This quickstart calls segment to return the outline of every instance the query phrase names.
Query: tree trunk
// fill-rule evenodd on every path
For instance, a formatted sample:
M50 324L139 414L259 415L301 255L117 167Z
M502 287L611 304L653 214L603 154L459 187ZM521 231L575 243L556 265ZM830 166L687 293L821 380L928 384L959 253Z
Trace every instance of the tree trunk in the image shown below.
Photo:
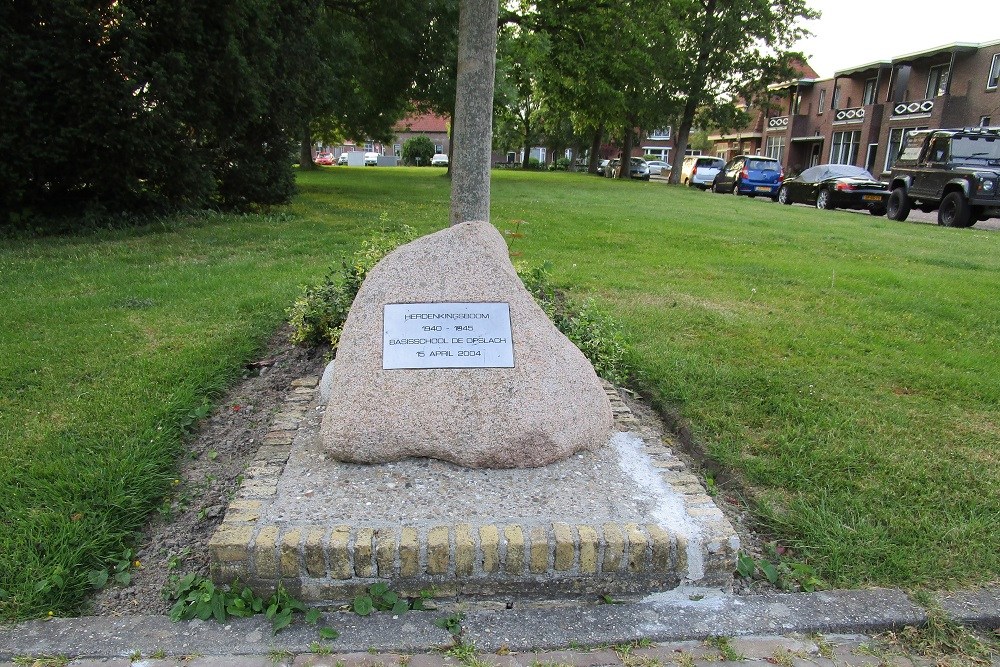
M317 168L313 161L312 150L312 145L311 134L307 125L303 130L302 140L300 145L299 168L304 171L313 170Z
M490 160L492 144L492 119L497 37L498 0L460 0L455 113L453 127L453 167L450 224L455 225L465 221L478 220L489 221L490 201Z
M691 79L692 85L688 86L689 95L687 99L674 143L675 152L672 161L672 167L669 182L673 184L679 183L682 165L695 115L701 95L701 88L704 84L710 54L713 47L712 38L714 30L714 22L717 0L707 0L705 7L705 21L702 31L699 35L699 51L695 66L691 72Z
M629 119L626 124L627 125L622 144L622 154L616 177L627 179L630 177L630 166L631 155L634 143L633 138L634 131L632 119Z
M588 166L588 173L595 174L597 173L600 158L599 153L604 133L604 126L602 123L595 132L593 138L591 145Z

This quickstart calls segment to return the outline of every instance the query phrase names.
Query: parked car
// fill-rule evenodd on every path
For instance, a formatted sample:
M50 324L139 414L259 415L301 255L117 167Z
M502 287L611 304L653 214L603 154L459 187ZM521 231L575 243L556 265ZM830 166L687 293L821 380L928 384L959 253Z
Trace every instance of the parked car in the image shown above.
M599 163L597 169L597 173L601 176L605 176L607 167L611 161L608 159L602 159Z
M725 166L725 161L717 157L693 155L684 157L681 170L680 183L690 187L697 187L703 190L710 188L716 176Z
M650 175L664 175L663 171L667 173L665 175L669 175L673 167L668 163L662 160L646 160L649 170Z
M315 158L314 161L316 165L330 166L334 164L334 158L332 153L318 153Z
M890 173L890 193L887 204L889 219L904 221L913 207L927 213L937 210L939 225L954 227L969 227L982 220L1000 217L1000 128L966 128L929 130L908 133Z
M783 172L778 160L770 157L742 155L730 160L715 176L712 183L712 192L721 193L731 192L735 195L767 196L776 201L779 188L783 178Z
M379 155L379 153L375 152L366 152L364 155L364 166L376 166Z
M449 162L448 154L438 153L434 154L430 162L431 166L448 166Z
M630 170L629 174L630 178L644 180L648 181L650 177L650 171L647 163L642 158L632 157L630 163ZM611 160L605 168L605 175L612 178L616 176L621 161L619 157Z
M348 153L344 152L337 158L337 165L345 166L348 165Z
M863 168L851 165L835 164L823 164L806 169L796 177L785 180L780 187L778 194L778 202L788 205L795 203L809 204L821 209L843 208L861 210L867 209L872 215L880 216L886 214L886 204L889 196L887 184L880 181Z

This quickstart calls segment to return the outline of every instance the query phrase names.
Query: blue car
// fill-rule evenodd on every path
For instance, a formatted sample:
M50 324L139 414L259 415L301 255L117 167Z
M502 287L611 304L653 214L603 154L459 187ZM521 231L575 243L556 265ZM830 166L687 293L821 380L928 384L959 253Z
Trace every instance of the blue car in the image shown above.
M770 157L743 155L730 160L725 166L715 177L712 184L712 191L718 193L726 193L730 192L736 195L759 196L765 196L777 201L779 189L783 180L783 171L778 160Z

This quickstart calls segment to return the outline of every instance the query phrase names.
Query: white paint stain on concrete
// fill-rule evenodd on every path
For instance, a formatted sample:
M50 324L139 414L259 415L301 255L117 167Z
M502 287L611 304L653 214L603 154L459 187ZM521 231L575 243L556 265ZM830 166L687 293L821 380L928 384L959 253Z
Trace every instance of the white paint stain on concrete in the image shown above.
M642 439L634 434L626 432L620 432L613 435L611 442L618 453L620 467L653 502L652 521L666 530L683 536L686 540L687 558L687 568L686 579L692 583L704 578L704 565L701 528L687 513L683 497L661 478L659 471L645 452Z

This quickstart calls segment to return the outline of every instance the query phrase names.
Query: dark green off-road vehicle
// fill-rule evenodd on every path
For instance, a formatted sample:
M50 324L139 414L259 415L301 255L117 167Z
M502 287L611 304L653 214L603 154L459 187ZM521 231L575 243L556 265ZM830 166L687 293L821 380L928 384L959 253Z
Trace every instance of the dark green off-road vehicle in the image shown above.
M970 227L978 221L1000 216L1000 128L967 128L955 129L922 130L908 133L890 173L890 194L887 204L887 216L894 220L904 221L913 207L925 212L938 211L938 224L953 227Z

